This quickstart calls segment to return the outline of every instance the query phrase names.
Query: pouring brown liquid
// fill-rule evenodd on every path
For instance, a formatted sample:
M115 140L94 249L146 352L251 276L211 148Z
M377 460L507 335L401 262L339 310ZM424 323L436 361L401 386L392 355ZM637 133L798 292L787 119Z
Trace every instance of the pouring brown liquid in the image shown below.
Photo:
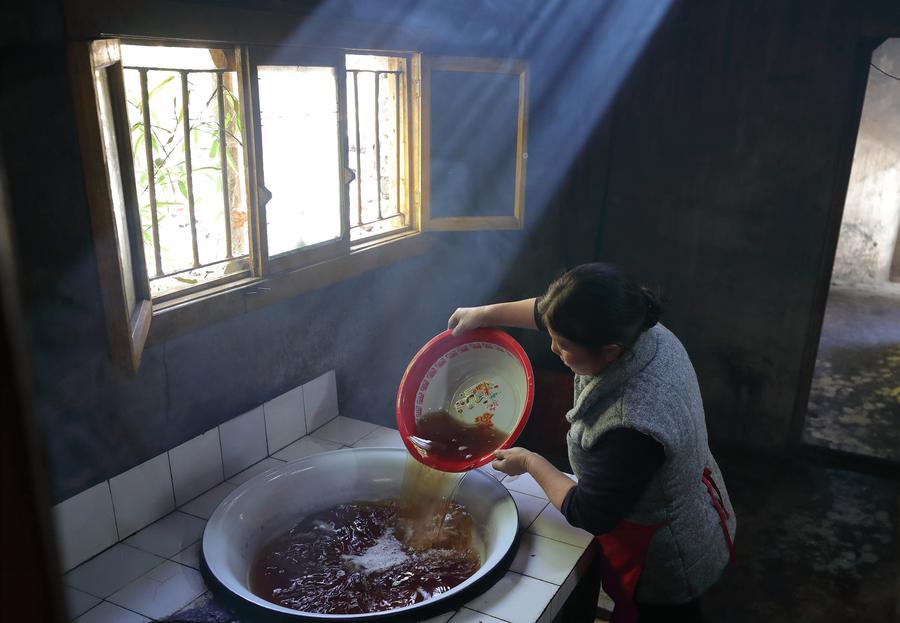
M475 424L467 424L454 417L444 410L427 413L416 419L416 435L409 438L412 442L430 455L439 457L457 463L479 458L498 449L510 435L495 427L491 419L493 413L487 412L475 418Z
M473 520L464 508L451 501L463 476L430 469L409 457L399 499L341 504L304 518L289 532L277 538L258 553L251 568L250 587L255 594L274 603L301 611L334 614L358 614L381 611L414 604L451 589L475 573L482 562L472 546ZM509 436L492 425L490 410L475 418L475 424L465 424L444 411L435 411L416 419L416 436L409 438L425 452L458 463L475 460L498 449Z

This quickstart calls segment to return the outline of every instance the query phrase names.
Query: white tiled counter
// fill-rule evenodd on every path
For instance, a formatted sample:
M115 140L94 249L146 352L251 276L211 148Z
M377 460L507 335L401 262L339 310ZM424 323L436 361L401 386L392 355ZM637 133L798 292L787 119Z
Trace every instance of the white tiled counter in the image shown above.
M317 428L262 458L237 473L224 465L241 465L239 444L252 444L251 421L244 415L218 427L218 447L223 479L204 478L199 486L195 477L179 486L173 477L175 509L63 574L71 617L78 623L133 622L164 619L180 611L216 605L199 572L200 541L205 523L220 501L239 485L274 466L320 452L347 447L403 447L398 431L339 416L320 421ZM518 552L507 573L496 584L458 610L427 620L431 623L468 622L548 623L554 619L597 553L591 535L569 525L530 476L508 477L487 467L483 469L507 486L517 505L522 533ZM186 462L195 458L213 444L201 435L181 458ZM229 428L240 431L240 436L229 436ZM269 436L279 428L264 426ZM169 461L181 451L169 451ZM92 498L106 500L93 491ZM122 519L135 522L137 515ZM278 446L270 441L263 447ZM177 459L170 468L176 470Z

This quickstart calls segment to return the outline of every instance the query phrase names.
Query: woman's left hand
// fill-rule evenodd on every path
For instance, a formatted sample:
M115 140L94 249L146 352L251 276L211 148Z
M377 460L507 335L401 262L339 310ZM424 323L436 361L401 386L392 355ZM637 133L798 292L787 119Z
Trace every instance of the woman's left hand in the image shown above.
M528 471L527 463L528 459L533 453L525 448L517 447L499 450L494 453L496 458L491 465L494 469L512 476L520 475Z

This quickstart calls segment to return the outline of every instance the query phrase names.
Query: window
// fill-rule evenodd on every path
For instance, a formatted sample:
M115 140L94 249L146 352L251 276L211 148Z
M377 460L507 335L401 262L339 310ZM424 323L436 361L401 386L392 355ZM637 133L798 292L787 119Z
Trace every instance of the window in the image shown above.
M409 97L408 63L406 58L396 56L348 54L346 60L348 115L348 129L350 165L355 174L350 187L351 240L360 240L408 228L410 205L408 189L409 163L408 109L405 103Z
M166 323L183 316L195 324L213 314L186 311L186 307L222 304L226 297L267 292L280 286L284 297L402 257L399 251L424 230L521 228L523 215L525 96L525 69L522 63L481 59L421 59L420 53L281 46L203 46L191 43L103 40L72 46L74 87L85 159L104 166L85 165L100 262L109 268L102 288L120 321L111 330L135 370L151 317ZM230 304L239 313L260 304L258 297Z
M141 232L152 299L165 300L175 294L233 277L249 275L248 212L244 180L243 135L235 49L225 49L121 45L121 54Z

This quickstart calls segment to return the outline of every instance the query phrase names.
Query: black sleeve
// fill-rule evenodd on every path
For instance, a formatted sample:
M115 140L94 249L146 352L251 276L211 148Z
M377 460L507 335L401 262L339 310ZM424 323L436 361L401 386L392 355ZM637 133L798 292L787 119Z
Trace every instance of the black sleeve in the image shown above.
M541 297L536 297L533 312L535 325L538 330L546 333L546 328L544 324L540 314L538 311L538 304L540 303Z
M561 511L570 524L597 535L609 532L630 512L665 459L665 453L662 445L650 436L632 429L620 428L604 433L587 455L587 461L576 486L569 491L562 504Z

